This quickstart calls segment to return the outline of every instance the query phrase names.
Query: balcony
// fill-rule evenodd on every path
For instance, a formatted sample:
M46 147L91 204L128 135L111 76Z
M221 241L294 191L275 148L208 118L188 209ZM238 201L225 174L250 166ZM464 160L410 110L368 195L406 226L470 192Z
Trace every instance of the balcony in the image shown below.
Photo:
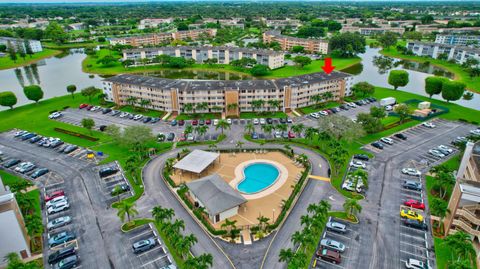
M480 217L468 210L466 209L472 209L467 206L466 207L457 209L456 214L468 220L469 222L478 226L480 226Z
M454 219L452 224L456 226L455 229L456 230L458 230L457 227L466 232L472 235L480 238L480 231L474 229L470 226L464 222L460 220L456 219Z

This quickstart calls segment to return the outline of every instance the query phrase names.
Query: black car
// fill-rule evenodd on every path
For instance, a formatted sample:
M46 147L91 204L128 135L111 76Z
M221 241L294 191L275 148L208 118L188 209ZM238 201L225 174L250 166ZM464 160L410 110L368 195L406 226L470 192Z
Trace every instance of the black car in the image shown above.
M101 125L100 127L99 125L99 130L103 132L104 131L106 130L107 126L105 125Z
M100 169L99 173L100 177L104 177L112 175L118 172L119 170L115 167L108 167Z
M287 123L287 119L285 118L280 118L280 120L279 120L281 124L283 124Z
M267 118L266 121L268 124L272 124L273 123L273 119L271 118Z
M36 134L34 133L28 133L26 134L22 136L21 135L21 140L27 140L32 138L36 136Z
M403 188L411 190L420 191L422 190L422 186L420 182L418 182L410 180L405 180L403 184L402 185Z
M405 136L405 135L401 133L398 133L393 135L398 138L403 140L407 140L407 136Z
M65 147L63 151L63 152L67 154L72 152L76 150L77 148L78 150L78 146L74 145L70 145L66 147Z
M361 106L365 104L360 101L356 101L354 102L357 106Z
M150 117L144 117L143 119L143 123L147 123L151 121L152 118Z
M354 158L357 159L365 161L368 161L369 159L369 157L367 155L363 154L356 154L355 153Z
M31 174L32 179L33 177L34 179L39 177L49 172L49 169L45 168L40 168L36 170Z
M428 227L426 223L422 221L423 222L416 221L418 220L408 219L408 218L403 221L403 225L413 228L427 231L428 229Z
M154 117L156 118L152 118L150 122L151 123L153 124L159 122L160 120L161 119Z
M18 159L12 159L8 161L6 161L3 165L4 167L9 168L20 163L22 161Z
M111 191L111 194L112 196L120 194L125 192L130 191L130 186L127 184L116 185Z
M368 97L370 98L366 98L371 102L376 102L377 100L377 99L373 97Z
M344 110L349 110L348 106L344 105L340 105L339 107Z
M52 142L50 145L51 148L55 148L63 144L64 144L64 142L60 140L55 140L57 141Z
M64 248L57 251L53 253L48 256L48 262L49 264L53 264L56 263L65 258L76 254L76 251L74 247L72 246L70 247Z
M167 141L173 141L175 137L175 134L173 133L169 133L167 136Z
M28 141L33 144L34 143L38 142L39 141L44 137L41 136L37 136L33 137Z
M78 258L76 255L72 255L63 259L56 264L55 264L53 268L56 269L69 269L74 268L76 267L78 262Z
M102 111L103 114L106 114L112 111L112 109L110 108L104 108Z
M382 149L384 148L383 144L377 141L378 142L375 142L371 143L372 146L378 149Z

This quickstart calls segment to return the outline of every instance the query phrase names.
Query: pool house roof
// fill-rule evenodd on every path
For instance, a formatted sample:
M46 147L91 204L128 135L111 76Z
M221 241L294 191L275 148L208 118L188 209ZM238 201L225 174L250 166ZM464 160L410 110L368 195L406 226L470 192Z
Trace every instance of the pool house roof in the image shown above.
M200 173L204 170L218 158L220 154L219 153L200 150L194 150L174 165L174 168L194 173Z

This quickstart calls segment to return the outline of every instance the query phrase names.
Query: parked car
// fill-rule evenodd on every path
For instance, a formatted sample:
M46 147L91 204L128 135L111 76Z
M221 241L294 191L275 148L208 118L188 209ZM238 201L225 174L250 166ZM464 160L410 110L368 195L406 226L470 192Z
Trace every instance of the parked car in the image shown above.
M450 148L444 145L439 145L436 149L443 153L443 154L448 155L452 153L453 153L453 149Z
M160 121L160 118L154 117L150 120L151 125L152 124L154 124Z
M398 138L403 140L407 140L407 136L405 136L405 135L401 133L398 133L393 135Z
M418 222L423 222L423 216L412 210L404 209L403 208L400 212L400 216L403 218L407 218L413 220L420 221Z
M110 108L105 108L102 110L102 114L106 114L111 112L113 110Z
M181 133L179 139L177 140L182 141L186 141L186 134L185 133Z
M251 137L253 139L258 139L258 134L256 132L252 132Z
M114 187L111 191L111 194L112 196L120 194L125 192L130 191L130 186L128 184L124 183L119 185L118 185Z
M480 129L473 129L475 130L471 130L470 133L471 134L475 136L480 136Z
M366 168L366 164L361 161L353 160L350 163L350 167L360 168L364 169Z
M76 255L72 255L63 259L53 266L53 269L69 269L74 268L76 267L78 262L78 258Z
M185 120L179 120L178 123L179 126L184 126L185 124Z
M56 119L61 117L62 115L62 113L60 112L55 112L49 115L49 119Z
M136 242L132 245L133 251L136 255L137 254L144 252L153 248L156 246L157 242L154 238L148 238L150 239L141 240Z
M87 105L88 106L84 108L87 110L90 111L95 107L91 105Z
M267 118L266 120L267 124L273 124L273 119L271 118Z
M205 122L206 125L211 125L211 121L212 123L211 119L206 119Z
M403 224L406 226L417 229L424 230L428 230L428 228L427 224L423 221L420 222L420 221L410 219L406 218L408 219L404 219Z
M464 144L469 141L468 140L466 137L462 137L460 136L458 137L457 137L451 142L452 144L457 146L463 144Z
M372 146L378 149L382 149L384 148L383 144L378 141L371 143Z
M57 191L50 193L52 194L46 195L45 194L44 201L47 202L57 197L64 196L65 196L65 192L62 190L57 190Z
M418 182L410 180L407 180L403 182L402 186L403 188L413 190L420 191L422 190L422 186L420 182Z
M218 119L214 119L213 121L213 125L216 126L218 125L219 120Z
M21 162L19 159L11 159L7 161L3 164L4 167L9 168L18 164Z
M204 119L200 119L199 121L199 125L201 126L205 125L205 120Z
M57 203L47 208L47 213L49 214L53 214L69 209L70 207L68 202L64 201L64 202Z
M55 234L51 237L50 238L48 241L49 246L52 247L63 244L63 243L71 241L75 239L76 239L76 235L72 232L66 231Z
M229 118L227 119L226 120L229 125L233 124L232 123L232 119Z
M74 255L76 255L76 251L74 247L72 246L71 246L59 250L53 253L48 256L48 262L49 264L53 264L56 263L65 258Z
M95 106L91 108L90 111L94 112L99 110L102 108L99 106Z
M175 134L172 132L170 132L167 136L167 141L173 141L175 137Z
M138 114L134 116L133 119L134 120L136 121L142 119L143 117L143 115L139 114Z
M117 110L112 110L111 112L111 116L116 116L120 114L121 112Z
M68 154L76 150L77 148L78 150L78 146L74 145L69 145L65 147L63 151L64 153Z
M171 126L176 126L177 124L177 120L172 120L170 123Z
M356 191L356 187L354 183L355 182L347 181L346 179L342 185L342 189L344 189L350 191Z
M429 128L435 128L436 127L433 123L429 122L424 122L423 121L422 126Z
M15 132L14 137L19 137L29 132L22 130L20 131Z
M329 238L325 238L320 241L320 245L325 248L335 251L340 252L344 252L345 250L345 245L342 243L335 240Z
M414 176L421 176L421 172L419 170L412 168L404 168L400 171L404 174Z
M393 145L394 141L390 138L387 137L383 137L380 139L381 141L382 142L389 145Z
M333 221L328 221L326 225L327 230L332 231L339 233L343 233L342 234L347 232L346 225L339 222Z
M28 163L28 164L21 168L18 172L22 173L24 174L29 172L35 169L36 167L37 166L32 163Z
M47 208L59 203L68 201L68 200L67 196L59 196L57 197L56 197L52 199L51 200L46 202L46 206Z
M288 138L290 138L291 139L297 137L294 135L296 134L291 131L289 131L288 134Z
M186 138L187 141L194 141L195 137L194 136L192 133L189 133Z
M444 155L441 151L434 149L432 149L428 151L428 153L436 157L442 158L445 157L445 153Z
M34 137L33 137L28 141L33 144L34 143L36 143L42 139L44 138L41 136L36 136Z
M287 119L285 118L280 118L279 121L282 125L283 124L287 123Z
M23 171L24 168L34 163L28 162L23 162L19 164L14 170L14 171L19 172Z
M340 264L341 262L341 257L340 253L326 249L327 248L320 248L317 252L317 256L321 259L332 263L335 264Z
M357 159L364 161L369 161L369 157L367 155L363 154L356 154L355 153L354 158Z
M409 269L431 269L431 267L423 262L415 259L410 258L406 261L405 262L405 267Z
M259 122L261 125L265 125L266 123L265 119L264 118L260 118Z
M82 109L88 107L88 104L80 104L79 107L79 109Z
M284 139L288 139L288 133L289 132L285 131L283 133L282 131L282 136Z
M423 204L422 202L412 199L410 199L406 201L403 204L406 206L418 209L424 210L425 208L424 202Z
M40 168L36 170L30 175L33 179L35 179L48 173L49 171L49 169L45 168Z
M66 225L70 224L72 220L70 216L63 216L61 217L55 218L55 219L48 222L47 224L47 228L49 231Z
M54 139L54 140L50 142L50 146L51 148L55 148L65 143L59 139Z
M21 136L21 140L25 140L24 141L32 138L36 136L38 134L32 133L26 133L28 134L23 134L25 135Z
M310 113L309 116L315 119L319 119L320 118L320 114L319 114L315 112L314 113Z
M194 126L198 125L198 120L194 119L193 121L192 119L192 125Z
M274 137L278 139L281 138L282 138L282 133L279 131L275 131L274 136Z
M147 123L151 121L152 118L150 117L144 117L143 119L143 123Z
M112 167L106 167L99 170L99 176L102 177L106 177L114 174L118 172L120 170L114 166L110 166Z
M259 120L256 118L253 119L253 124L256 125L260 124L259 123Z

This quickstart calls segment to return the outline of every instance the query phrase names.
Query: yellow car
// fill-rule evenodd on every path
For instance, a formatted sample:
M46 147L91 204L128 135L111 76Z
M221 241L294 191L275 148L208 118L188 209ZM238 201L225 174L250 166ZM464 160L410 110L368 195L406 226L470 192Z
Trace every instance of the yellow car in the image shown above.
M400 215L402 218L406 218L419 221L419 222L423 222L423 216L419 214L412 210L407 210L405 209L400 211Z

